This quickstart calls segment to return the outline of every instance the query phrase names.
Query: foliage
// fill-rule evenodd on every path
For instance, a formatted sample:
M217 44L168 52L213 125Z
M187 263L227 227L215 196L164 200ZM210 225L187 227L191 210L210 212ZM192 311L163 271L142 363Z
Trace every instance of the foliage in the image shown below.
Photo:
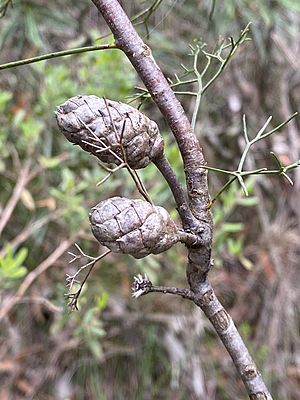
M245 236L244 232L245 228L245 224L241 221L231 221L232 216L236 213L237 208L244 207L254 207L257 203L257 198L253 196L254 186L253 178L248 178L246 184L249 197L243 197L243 191L235 184L233 184L221 195L220 202L215 205L213 214L214 218L214 224L216 231L214 242L214 250L216 257L214 261L216 266L222 266L222 261L224 258L224 251L229 253L233 257L238 257L239 259L245 267L251 265L251 262L243 257L243 251L245 243Z
M146 398L191 398L196 397L198 378L203 376L202 397L210 399L214 391L218 399L241 398L241 392L233 388L234 373L228 371L228 361L214 336L199 314L194 315L188 305L178 302L164 303L159 297L140 300L143 304L131 300L131 275L145 271L153 282L183 285L185 250L180 244L166 254L133 261L123 256L109 256L94 273L82 294L79 313L66 313L63 295L67 289L62 285L65 273L75 273L66 256L56 261L53 267L34 281L24 300L25 304L16 306L1 326L3 363L20 372L14 375L8 370L0 376L1 390L12 376L9 388L13 396L58 398L60 381L68 388L67 398L77 392L77 398L99 399ZM23 278L52 254L63 239L70 237L94 255L100 252L91 238L86 211L101 199L112 195L139 196L124 170L120 171L100 188L95 186L105 175L94 160L60 138L53 116L54 107L75 94L94 94L124 101L136 83L135 74L124 57L116 49L49 61L1 73L4 78L0 80L0 205L1 215L13 193L24 164L29 160L32 176L25 187L1 236L0 264L1 303L15 293ZM219 293L232 312L245 338L253 343L253 351L259 363L272 373L273 389L279 393L279 398L297 398L299 391L299 363L297 359L299 312L299 278L297 261L299 257L298 192L297 173L290 171L295 184L294 192L283 180L245 178L245 185L250 196L245 198L240 187L234 183L224 191L212 209L216 226L214 256L216 268L212 278ZM258 130L270 113L274 114L275 126L290 116L296 109L283 110L284 98L297 105L297 95L291 85L295 81L293 58L288 49L296 49L299 9L298 2L290 0L267 1L231 0L223 3L208 1L202 2L174 2L173 7L163 1L147 21L150 43L168 77L179 73L181 63L187 64L186 47L195 38L203 38L211 50L221 35L237 37L250 19L252 42L242 46L228 67L201 100L200 115L196 127L211 165L231 171L240 159L244 147L239 146L241 117L245 112ZM75 7L69 2L27 2L14 2L0 22L1 62L84 44L102 35L89 17L82 21L87 1ZM176 211L168 187L152 165L140 173L150 194L157 204L165 206L176 219ZM300 157L288 125L281 136L288 149L276 152L281 166L291 164ZM184 178L181 161L175 144L164 130L167 156L182 182ZM275 136L257 144L250 158L255 163L272 168L264 157L277 140ZM214 194L225 184L223 175L210 174L210 187ZM157 110L149 103L144 111L164 127ZM141 3L124 4L136 16L142 10ZM193 100L184 95L182 102L192 116ZM172 364L172 356L186 356L180 368ZM191 377L188 371L193 361L199 368L197 377ZM199 341L211 343L204 353L200 353ZM229 107L233 95L239 105L238 112ZM173 373L178 377L179 387L171 386ZM78 31L89 32L78 38ZM268 350L261 346L262 341L268 344ZM36 355L41 342L43 350ZM266 228L262 216L268 218ZM142 33L144 24L137 26ZM296 120L291 126L300 127ZM201 58L199 68L205 67ZM172 346L167 342L171 334Z
M27 271L23 264L26 258L28 253L28 249L23 247L18 250L15 254L12 248L8 244L5 249L5 255L0 258L0 280L2 288L7 289L15 288L18 284L18 281L26 275Z

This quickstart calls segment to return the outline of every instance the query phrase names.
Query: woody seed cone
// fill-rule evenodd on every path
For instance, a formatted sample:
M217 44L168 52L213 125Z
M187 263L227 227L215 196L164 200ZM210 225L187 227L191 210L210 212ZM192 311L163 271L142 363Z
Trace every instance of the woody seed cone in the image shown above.
M143 200L135 200L119 197L114 197L100 202L91 210L90 219L92 231L96 239L103 245L107 247L114 252L120 253L129 254L136 258L142 258L152 253L157 254L163 252L179 241L176 226L165 209L161 207L153 205Z
M113 163L119 165L126 161L131 168L135 169L144 168L154 159L163 154L163 140L160 134L156 123L134 108L122 103L103 99L93 95L81 95L71 98L61 105L57 107L56 114L57 122L60 129L67 139L71 142L78 145L83 149L91 153L100 159L103 163Z

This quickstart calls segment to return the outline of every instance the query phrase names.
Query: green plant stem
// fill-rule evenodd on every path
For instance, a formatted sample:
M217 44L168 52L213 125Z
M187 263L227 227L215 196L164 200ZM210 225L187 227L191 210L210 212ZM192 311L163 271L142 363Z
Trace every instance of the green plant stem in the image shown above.
M245 142L246 143L248 143L250 141L249 138L247 129L246 116L244 113L243 118L243 131Z
M211 11L210 9L209 17L209 21L212 21L213 16L215 9L216 4L216 0L212 0Z
M200 49L198 49L194 56L194 72L197 78L198 85L198 89L196 98L194 110L191 124L194 131L196 123L198 113L200 106L202 91L203 90L202 77L198 70L197 66L199 51L200 53Z
M12 68L20 66L34 63L50 59L61 57L88 52L100 50L117 49L117 46L114 44L105 44L103 45L89 46L76 48L72 49L55 52L42 55L26 59L19 60L6 63L0 65L0 70Z
M152 4L148 7L137 14L131 19L132 24L133 23L138 19L146 15L145 19L144 20L140 22L135 24L135 25L142 24L146 24L148 21L150 17L159 5L160 4L162 0L154 0Z
M201 97L202 95L219 76L223 71L228 63L239 47L247 39L246 37L249 30L249 23L241 33L240 36L236 42L232 39L228 45L222 44L217 55L205 52L202 47L194 48L191 45L192 53L194 57L193 68L188 70L182 63L181 66L186 72L185 76L191 73L195 74L197 78L182 80L175 73L176 82L169 81L172 89L179 86L198 83L198 92L186 91L174 91L174 94L179 95L196 96L196 101L191 124L194 129L195 126L198 112L200 107ZM217 59L221 63L217 71L207 83L203 86L203 78L209 67L213 58ZM201 73L199 71L197 67L198 58L200 51L206 56L207 62ZM134 97L133 100L143 99L151 97L147 89L138 87L135 87L143 93ZM221 56L222 51L231 46L229 53L224 60Z
M163 0L155 0L149 8L149 9L145 18L143 22L144 25L146 30L146 36L148 40L150 36L150 34L148 24L149 20L151 16L154 12L159 6L162 1Z
M188 85L186 84L192 84L197 82L197 79L196 78L192 78L194 79L190 79L185 81L178 81L174 83L172 83L169 85L173 88L177 86L179 86L184 84Z
M262 167L264 168L260 168L255 170L246 171L242 171L239 175L244 176L246 176L258 174L264 174L268 172L266 171L268 171L266 167ZM276 172L279 173L279 171Z
M246 143L246 145L240 160L238 167L237 172L242 173L242 171L246 157L252 145L261 140L264 139L269 136L276 132L286 125L289 121L298 115L298 112L296 112L292 115L286 120L271 130L263 134L267 126L270 122L272 118L271 115L260 130L255 137L255 138L250 141L249 142L248 136L245 116L243 116L243 126L244 136Z
M203 77L206 73L207 72L209 67L211 63L211 57L206 56L207 60L207 62L202 72L201 73L201 77Z
M236 171L231 171L218 168L212 167L205 165L201 165L200 167L204 169L206 169L211 171L218 172L230 175L236 175Z
M213 205L215 202L220 196L237 178L235 175L234 177L227 181L227 182L211 200L209 204L208 209L210 209Z
M228 55L225 60L222 61L220 66L218 70L214 76L209 80L203 88L202 90L202 94L206 91L211 84L218 78L223 71L230 60L238 48L241 43L246 39L246 36L249 30L250 22L241 33L240 37L239 38L235 44L232 38L231 40L232 42L231 46L232 46L230 51Z
M288 119L282 122L282 123L271 130L267 132L263 135L261 135L260 139L263 139L271 135L283 127L287 124L300 113L296 112L295 113L291 115Z
M224 173L230 175L235 175L227 182L222 187L209 203L208 209L210 209L215 202L226 189L237 179L243 179L241 178L253 175L271 174L276 175L282 175L288 180L290 184L293 184L292 180L286 175L287 171L294 169L300 166L300 160L285 167L281 166L281 168L273 170L268 170L266 167L248 171L229 171L211 167L201 166L203 168L217 172ZM247 196L247 189L246 191L243 183L242 188Z
M197 96L199 95L195 92L183 91L174 91L174 94L183 95L193 96Z

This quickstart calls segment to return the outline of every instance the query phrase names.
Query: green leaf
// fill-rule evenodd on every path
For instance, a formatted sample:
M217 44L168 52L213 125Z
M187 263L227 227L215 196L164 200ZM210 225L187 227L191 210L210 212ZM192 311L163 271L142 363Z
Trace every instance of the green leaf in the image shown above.
M5 246L5 255L0 258L0 285L5 288L10 288L15 285L15 281L21 278L26 275L27 269L22 264L25 260L27 256L28 252L27 248L21 248L18 252L14 254L14 252L10 245Z
M61 162L60 158L56 157L50 157L40 156L38 159L38 160L42 167L43 167L46 169L52 169L58 166Z
M102 337L106 335L106 333L104 329L100 327L95 326L91 326L89 329L89 333L96 337Z
M96 359L101 359L103 353L102 348L102 347L98 341L90 339L91 340L88 340L87 344L92 354L95 358Z
M37 142L38 138L44 127L44 123L38 120L37 120L29 118L27 119L23 119L20 123L20 127L23 135L23 139L27 141L31 141L31 145L32 145L32 141Z
M237 204L241 206L248 207L252 207L256 205L257 205L258 201L257 197L253 196L254 197L245 197L238 199Z
M27 270L26 267L22 266L19 266L18 269L17 269L10 274L10 278L13 279L17 279L21 278L27 274Z
M244 228L244 224L242 223L233 223L227 222L222 225L222 231L228 233L235 233L239 232Z
M104 291L101 295L101 296L98 297L97 302L97 307L98 307L100 311L102 311L106 308L109 297L109 296L108 292Z
M244 240L244 236L241 236L236 239L230 238L229 237L226 241L227 247L231 255L236 256L240 254L243 248Z
M20 265L24 262L27 257L28 253L28 249L23 247L24 248L22 248L17 252L16 256L16 260L18 264L19 265Z
M66 168L65 167L62 171L62 189L65 191L67 191L74 188L75 182L75 177L73 173L70 169Z

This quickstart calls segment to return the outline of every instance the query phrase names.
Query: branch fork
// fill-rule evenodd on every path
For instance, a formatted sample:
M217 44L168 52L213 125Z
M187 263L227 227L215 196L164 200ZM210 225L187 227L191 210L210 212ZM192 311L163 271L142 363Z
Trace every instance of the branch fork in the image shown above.
M212 323L232 358L237 369L244 383L251 400L263 399L268 400L272 398L250 356L233 322L216 297L207 279L207 275L211 266L212 220L209 209L210 199L207 182L207 170L203 168L206 164L202 151L191 125L182 107L154 59L149 48L145 44L137 33L117 0L92 0L114 34L116 44L127 56L139 75L153 99L161 111L172 131L176 140L183 160L186 177L187 197L187 209L191 214L184 217L185 201L182 202L181 215L185 231L195 233L193 230L197 224L203 225L204 243L197 248L188 246L188 257L187 276L190 287L188 294L194 293L192 299L204 312ZM134 281L133 294L137 297L155 290L155 288L146 276L139 275ZM166 293L172 292L171 288L166 287L159 291ZM256 371L252 374L245 375L245 371ZM176 293L182 289L173 288ZM231 40L232 50L234 45ZM207 302L203 301L207 297Z

